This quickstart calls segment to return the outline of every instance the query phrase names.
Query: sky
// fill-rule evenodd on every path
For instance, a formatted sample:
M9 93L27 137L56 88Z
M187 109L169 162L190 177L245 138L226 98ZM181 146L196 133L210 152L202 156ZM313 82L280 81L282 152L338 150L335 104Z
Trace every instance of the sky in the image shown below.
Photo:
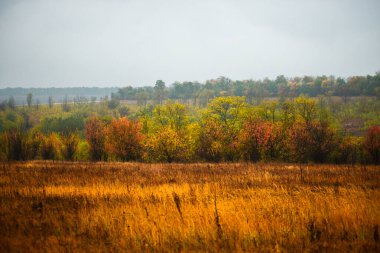
M374 0L159 0L0 0L0 88L9 87L120 86L153 86L156 80L162 80L169 84L178 81L203 81L223 76L236 80L274 78L280 74L289 77L309 75L331 75L345 77L356 75L374 74L380 70L380 0Z

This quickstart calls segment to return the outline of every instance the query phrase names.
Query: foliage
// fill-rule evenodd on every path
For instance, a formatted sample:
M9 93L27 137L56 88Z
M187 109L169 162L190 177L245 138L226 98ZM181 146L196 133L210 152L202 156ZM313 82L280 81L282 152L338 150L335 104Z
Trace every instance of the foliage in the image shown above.
M334 130L330 128L325 124L317 121L307 123L303 122L296 123L289 129L288 134L288 143L291 155L293 160L301 162L307 162L311 161L315 162L320 163L326 162L329 155L332 150L334 150L336 143L334 138L335 136Z
M89 119L86 123L85 127L86 131L86 139L89 145L89 151L91 160L96 161L102 160L105 159L105 137L106 139L105 132L105 124L100 120L95 117Z
M68 134L62 134L61 136L62 146L63 144L62 150L62 154L65 160L72 161L74 160L75 156L78 146L79 140L80 140L77 134L75 133L72 133Z
M118 100L114 98L110 99L112 100L109 100L107 105L109 109L113 109L117 108L120 104L119 100Z
M265 122L258 119L253 118L249 118L244 124L239 134L239 138L237 144L239 147L242 156L244 160L252 161L256 162L262 160L266 161L275 160L280 158L280 150L282 145L283 145L280 134L281 128L279 125L269 121Z
M42 159L47 160L59 160L61 157L61 148L62 144L58 134L54 133L52 133L46 136L42 136L41 144L40 149Z
M203 115L204 119L201 127L200 136L199 156L208 161L232 161L238 159L237 149L236 147L239 130L242 124L244 114L247 107L244 101L244 97L220 97L212 100L209 104L207 110Z
M107 135L106 144L106 148L109 154L119 160L126 161L139 160L141 156L142 150L142 146L143 136L141 133L141 124L137 121L128 120L127 118L121 118L119 119L114 119L108 126L106 130L106 137Z
M350 103L345 104L341 99L327 95L316 99L303 96L292 98L269 99L251 94L254 105L247 104L250 98L238 96L229 96L232 92L225 89L232 89L240 94L246 94L243 87L248 84L257 88L266 85L275 87L277 81L283 86L287 79L279 78L276 82L266 79L257 87L251 82L235 83L227 78L206 82L207 89L201 89L195 83L177 84L177 89L188 92L179 100L168 100L155 103L148 101L146 105L140 106L134 103L122 103L112 110L107 104L113 99L117 101L122 94L117 93L99 103L81 102L80 97L70 104L70 111L64 111L61 105L40 105L38 109L33 106L18 106L13 109L7 105L0 112L0 133L3 140L0 146L1 160L24 160L43 159L86 160L155 161L186 162L209 161L213 162L232 161L288 161L324 163L378 163L376 145L370 144L377 138L369 134L364 138L367 130L379 124L380 101L374 98L351 98ZM322 78L320 84L321 90L332 85L331 80ZM209 105L199 106L203 91L211 92L204 101ZM314 78L304 78L295 82L305 82L305 91ZM123 94L133 99L134 88L127 88ZM176 96L165 85L164 94L173 98ZM198 102L191 104L190 92L195 96L194 92L198 94L196 98ZM149 92L143 87L139 92ZM292 93L292 87L287 90Z
M372 160L375 164L380 164L380 127L378 126L373 126L369 128L365 137L364 143L363 143L365 151L369 154Z
M78 131L84 130L85 126L84 115L80 114L73 114L67 117L57 117L45 118L41 123L41 124L40 128L42 132L47 133L55 132L59 133L63 133L67 135L71 133L80 130Z
M362 137L347 136L342 139L337 150L337 162L340 163L356 164L357 163L362 162L363 158L362 149L362 141L363 143Z
M230 151L236 150L235 148L230 146L232 143L227 141L227 135L224 135L223 130L221 126L217 121L212 119L207 119L202 125L199 136L199 143L198 156L202 159L208 161L215 162L219 162L223 160L226 160L226 156L231 156Z
M180 135L177 131L169 126L165 126L158 130L154 133L149 135L145 144L145 151L146 149L145 158L147 161L168 162L183 162L188 161L191 157L191 149L185 137Z

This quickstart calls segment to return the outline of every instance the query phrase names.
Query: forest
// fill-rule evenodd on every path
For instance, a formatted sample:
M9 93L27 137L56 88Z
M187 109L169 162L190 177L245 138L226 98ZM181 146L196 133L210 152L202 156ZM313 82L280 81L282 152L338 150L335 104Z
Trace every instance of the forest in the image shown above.
M278 76L274 79L266 78L262 80L238 80L234 81L226 77L221 77L214 79L208 80L204 83L188 81L182 82L175 82L168 87L164 84L166 83L158 79L154 87L149 86L145 87L134 87L130 86L119 89L116 93L112 93L112 97L119 99L132 100L136 100L139 104L143 104L150 100L154 99L158 100L167 98L174 99L180 99L184 101L192 100L194 104L206 105L209 99L218 96L244 96L249 103L256 102L268 97L295 97L303 94L311 97L324 96L339 96L345 98L352 96L380 96L380 74L379 72L374 75L360 76L353 76L346 78L325 75L316 77L310 76L287 78L282 75Z
M187 162L272 162L374 164L380 164L380 101L377 95L380 88L380 73L374 76L353 77L346 80L332 77L310 77L286 79L280 76L276 80L250 81L232 81L227 78L219 78L202 85L190 82L176 83L168 88L160 79L148 91L130 87L122 88L100 101L75 99L56 104L49 100L47 104L36 103L32 93L28 93L24 106L16 106L11 98L0 107L0 160L7 161L44 160L89 161Z

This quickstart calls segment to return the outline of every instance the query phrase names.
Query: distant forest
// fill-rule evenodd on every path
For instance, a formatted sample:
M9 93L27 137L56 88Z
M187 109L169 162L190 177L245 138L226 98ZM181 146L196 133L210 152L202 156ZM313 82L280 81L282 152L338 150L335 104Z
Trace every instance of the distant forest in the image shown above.
M360 76L355 76L347 78L336 78L333 76L322 76L314 77L310 76L286 78L282 75L273 80L267 78L263 80L250 80L234 81L226 77L220 77L216 79L209 80L204 83L185 81L187 82L176 82L168 87L165 84L162 80L158 80L154 87L138 87L136 88L131 86L119 89L116 93L112 94L113 98L121 100L136 100L139 104L143 104L150 100L156 100L160 102L168 98L173 99L179 99L185 102L192 100L194 104L206 105L211 98L222 96L245 96L248 103L252 103L254 99L258 104L263 98L274 97L296 97L302 94L312 97L322 96L340 96L345 98L353 96L380 96L380 71L374 75Z
M66 100L73 101L95 100L99 101L103 98L109 97L112 93L117 91L119 89L116 87L108 87L104 88L96 87L73 87L57 88L53 87L47 88L22 88L19 87L15 88L6 88L0 89L0 102L7 102L10 98L14 99L15 104L20 105L27 103L27 95L32 93L34 102L37 102L47 104L50 98L55 103L61 103Z
M245 96L247 102L251 103L255 100L258 104L263 98L276 97L296 97L302 94L312 97L322 96L339 96L345 98L355 96L380 96L380 71L374 75L360 76L353 76L348 78L344 78L331 76L308 76L287 78L282 75L278 76L274 79L266 78L262 80L238 80L234 81L226 77L221 77L214 79L208 80L204 83L193 81L176 82L167 86L163 80L157 80L154 86L135 87L129 86L120 88L116 87L82 87L60 88L8 88L0 89L0 102L5 103L10 99L18 105L26 104L27 94L32 94L35 103L41 103L45 104L54 101L55 103L70 102L82 102L106 100L110 97L119 100L134 100L140 105L146 105L150 100L161 102L166 99L178 99L182 101L205 106L210 99L221 96Z

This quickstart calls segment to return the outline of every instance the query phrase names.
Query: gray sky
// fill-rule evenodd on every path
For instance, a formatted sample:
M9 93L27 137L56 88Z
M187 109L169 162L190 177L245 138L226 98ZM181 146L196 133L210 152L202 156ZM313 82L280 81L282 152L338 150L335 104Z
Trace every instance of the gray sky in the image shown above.
M227 76L234 80L270 78L283 74L288 77L320 74L344 76L373 74L380 69L380 0L374 0L185 0L32 0L0 0L0 87L95 86L153 85L158 78L169 84L175 81L203 81L221 76Z

